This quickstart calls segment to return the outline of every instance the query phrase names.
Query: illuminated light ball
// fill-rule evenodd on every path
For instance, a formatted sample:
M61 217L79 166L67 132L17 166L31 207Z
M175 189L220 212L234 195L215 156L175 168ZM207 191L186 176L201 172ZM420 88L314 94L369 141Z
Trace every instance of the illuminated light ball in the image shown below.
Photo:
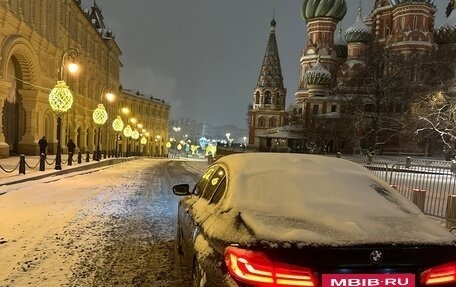
M127 125L123 131L124 136L128 138L132 136L132 132L133 132L130 126L131 125Z
M64 113L68 111L71 107L73 103L73 96L71 92L65 82L66 81L57 81L57 82L56 86L52 89L49 95L49 102L51 107L54 112L59 113Z
M167 142L166 145L167 148L171 148L171 142Z
M140 141L141 144L145 145L147 143L147 139L143 136Z
M136 129L132 131L131 137L136 140L137 139L139 138L139 133Z
M103 104L98 104L98 107L94 110L93 115L93 119L96 125L103 125L107 120L108 119L108 115L106 110Z
M182 149L182 145L180 144L178 144L177 149L180 150Z
M124 127L124 124L120 116L117 116L115 120L112 122L112 126L115 131L118 132L122 131Z

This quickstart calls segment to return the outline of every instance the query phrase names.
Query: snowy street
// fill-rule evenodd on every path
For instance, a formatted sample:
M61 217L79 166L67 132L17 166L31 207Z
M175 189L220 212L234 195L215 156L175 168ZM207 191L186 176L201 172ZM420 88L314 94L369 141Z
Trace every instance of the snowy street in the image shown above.
M185 286L182 276L175 268L174 257L174 241L176 222L178 197L172 194L172 185L180 183L194 183L200 174L207 166L207 161L173 161L165 159L140 159L121 164L58 176L7 186L0 186L0 202L0 287L13 286L50 286Z

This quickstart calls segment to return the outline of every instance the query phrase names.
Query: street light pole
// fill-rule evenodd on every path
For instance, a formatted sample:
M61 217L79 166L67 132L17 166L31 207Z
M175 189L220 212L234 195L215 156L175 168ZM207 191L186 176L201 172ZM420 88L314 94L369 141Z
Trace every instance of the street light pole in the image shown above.
M99 104L97 108L94 110L93 115L93 119L96 125L98 125L98 134L96 152L96 156L95 160L100 161L101 158L100 153L100 144L101 130L101 126L107 121L108 115L106 110L103 104Z
M118 115L114 121L112 122L112 126L114 130L116 133L115 150L115 156L117 159L118 155L118 141L119 137L118 133L122 131L124 127L124 124L121 117Z
M124 128L123 133L126 138L127 138L126 155L128 158L130 155L129 139L132 135L132 130L129 124L126 124L128 125Z
M51 91L49 95L49 102L53 111L57 114L57 143L55 165L55 170L61 170L61 131L62 115L68 111L71 107L73 103L73 96L71 92L63 79L63 74L65 59L66 56L71 56L72 61L68 66L70 72L73 73L77 72L79 66L74 62L78 56L77 50L73 48L69 48L64 51L60 60L57 84Z

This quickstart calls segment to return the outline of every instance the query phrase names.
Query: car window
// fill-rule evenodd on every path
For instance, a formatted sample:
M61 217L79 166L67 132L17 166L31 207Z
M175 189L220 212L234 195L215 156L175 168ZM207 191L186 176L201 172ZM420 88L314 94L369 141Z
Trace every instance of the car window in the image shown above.
M221 183L223 178L225 177L225 171L222 167L218 167L217 169L212 175L210 179L203 192L202 197L206 199L206 200L210 200L214 192Z
M209 180L216 169L216 168L214 165L207 170L197 183L193 191L193 194L200 196L203 192L204 189L209 181Z
M226 189L226 175L222 180L218 187L217 188L214 192L214 193L211 200L210 204L214 204L218 203L224 194Z

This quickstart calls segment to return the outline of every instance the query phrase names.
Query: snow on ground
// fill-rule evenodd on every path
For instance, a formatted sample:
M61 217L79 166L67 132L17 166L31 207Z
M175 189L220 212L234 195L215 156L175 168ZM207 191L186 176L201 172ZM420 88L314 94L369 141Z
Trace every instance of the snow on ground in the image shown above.
M11 185L0 185L0 213L0 286L115 286L173 286L179 282L179 276L173 273L172 255L176 212L178 198L171 194L170 187L179 176L180 172L188 172L181 176L181 180L193 179L194 175L207 167L207 162L183 162L170 164L170 160L136 160L116 165L57 176ZM154 263L149 256L154 254L158 257ZM123 266L118 261L125 261ZM149 274L143 268L149 269Z

